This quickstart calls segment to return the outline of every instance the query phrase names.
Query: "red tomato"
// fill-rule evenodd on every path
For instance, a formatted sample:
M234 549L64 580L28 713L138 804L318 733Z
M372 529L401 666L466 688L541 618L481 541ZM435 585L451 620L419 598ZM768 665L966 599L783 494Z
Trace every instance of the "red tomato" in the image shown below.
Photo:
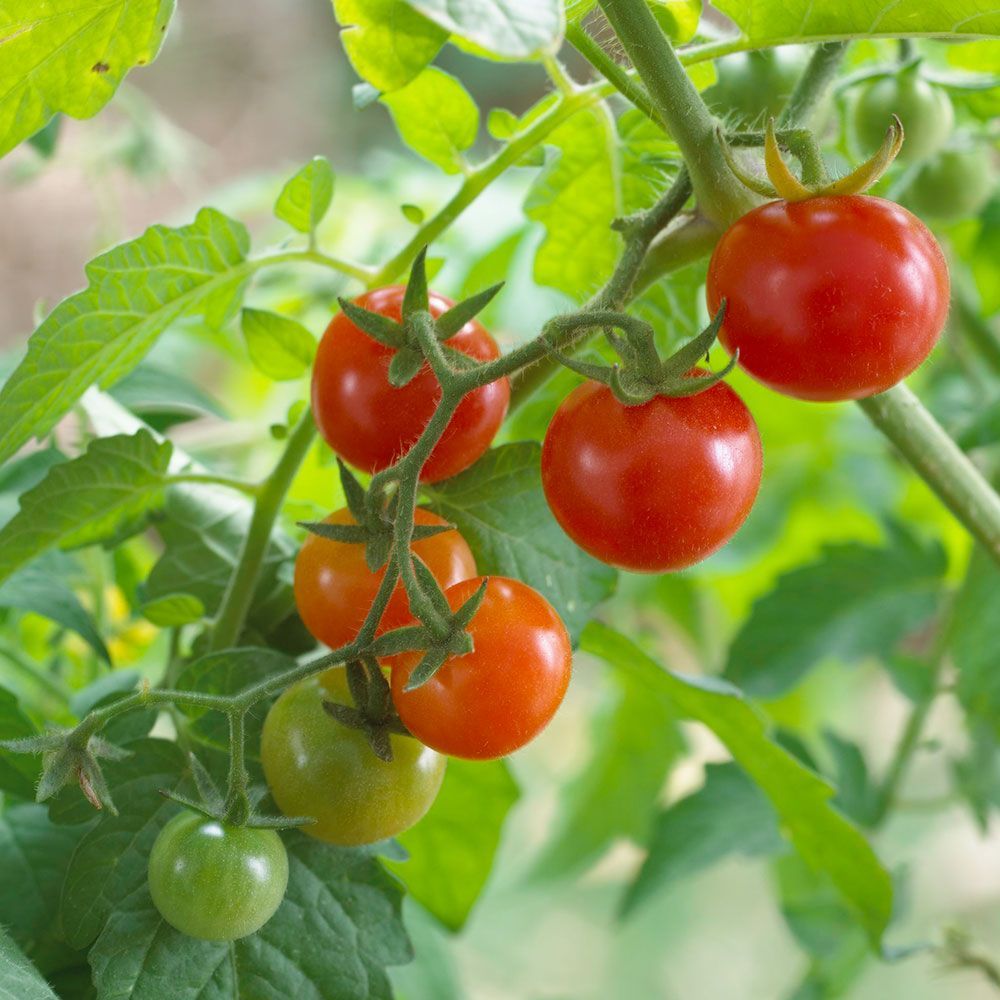
M295 565L294 590L297 607L304 623L314 637L332 648L338 648L353 641L362 625L384 575L384 568L373 572L366 565L364 545L339 542L310 534L299 551ZM415 542L412 549L428 566L443 589L476 575L476 564L467 543L457 531L450 530ZM397 584L391 595L377 632L382 633L412 621L408 598L401 582ZM416 508L414 519L416 525L438 525L448 523L424 508ZM354 524L355 520L347 508L341 508L324 519L329 523Z
M916 217L895 203L874 197L854 195L837 197L817 197L798 202L771 202L750 212L728 229L715 249L709 265L707 291L709 310L714 313L724 297L728 307L719 339L730 352L739 349L739 363L749 374L778 392L803 399L826 401L862 398L886 390L916 369L931 351L945 322L949 299L949 274L943 253L929 230Z
M560 405L547 431L541 458L542 481L549 507L564 530L581 548L608 564L639 572L660 572L688 567L718 549L735 533L751 509L761 478L762 450L756 422L738 395L721 381L697 395L682 397L657 396L642 405L626 406L605 386L590 380L576 388Z
M440 387L427 365L405 386L397 389L388 382L388 366L395 352L366 335L340 312L332 320L319 344L314 366L312 384L312 407L317 426L334 451L354 466L373 473L387 467L408 451L429 421L440 397ZM485 452L503 421L509 400L509 384L505 378L475 390L463 399L421 472L425 482L441 480L464 470ZM479 361L490 361L500 356L495 341L477 321L472 320L446 342L447 346ZM405 288L391 285L368 293L354 301L368 310L399 320ZM432 315L439 316L454 304L444 297L431 292L429 305Z
M509 754L532 740L552 718L563 698L569 682L572 656L569 637L557 613L541 594L517 580L489 576L483 601L468 627L475 647L471 653L450 658L427 683L409 692L404 689L422 653L404 653L386 660L392 671L391 680L393 700L403 722L418 740L442 753L469 759L492 759ZM476 592L483 578L462 581L446 591L447 602L455 611Z

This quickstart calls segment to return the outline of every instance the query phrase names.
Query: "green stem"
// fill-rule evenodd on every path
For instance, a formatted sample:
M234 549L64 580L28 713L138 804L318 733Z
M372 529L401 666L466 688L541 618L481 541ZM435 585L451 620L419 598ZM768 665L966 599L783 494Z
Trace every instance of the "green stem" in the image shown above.
M800 77L776 123L777 128L785 128L802 126L808 123L835 76L846 51L847 42L827 42L816 47L804 72Z
M247 794L249 775L245 765L245 724L246 710L242 708L235 708L229 712L230 734L230 762L225 810L225 823L238 826L243 825L249 817L251 809Z
M733 174L724 157L716 133L718 123L699 94L674 50L659 27L646 0L598 0L645 86L661 120L680 149L691 175L692 185L702 213L717 223L728 224L753 207L755 199Z
M930 487L996 561L1000 564L1000 498L976 467L948 435L905 384L900 383L886 392L857 401L868 417L897 448Z
M281 458L270 475L261 486L255 505L249 528L238 557L238 562L222 601L209 644L209 652L232 647L237 642L249 611L273 528L288 490L314 438L315 428L310 411L307 410L290 435Z
M987 321L982 318L978 309L974 306L969 292L956 284L954 299L955 311L959 326L967 339L995 374L1000 374L1000 340Z

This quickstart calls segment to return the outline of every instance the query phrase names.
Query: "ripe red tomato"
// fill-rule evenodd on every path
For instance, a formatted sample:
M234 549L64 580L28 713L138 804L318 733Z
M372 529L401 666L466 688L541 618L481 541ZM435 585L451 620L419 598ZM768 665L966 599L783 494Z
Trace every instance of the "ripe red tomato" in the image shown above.
M919 219L895 203L869 196L853 196L817 197L794 203L775 201L756 208L733 224L718 243L709 265L707 291L709 310L715 312L724 297L728 306L719 339L730 352L739 349L739 363L750 375L779 392L802 399L826 401L862 398L887 390L917 368L933 348L947 317L950 281L945 257L935 239Z
M334 451L354 466L373 473L391 465L413 445L429 421L440 397L440 387L427 365L406 385L398 389L388 382L388 366L395 352L364 333L340 312L332 320L319 344L314 366L312 384L312 407L317 426ZM503 421L509 400L509 382L505 378L474 390L463 399L423 468L421 478L429 483L455 475L469 466L485 452ZM447 346L479 361L490 361L500 356L495 341L477 321L472 320L446 342ZM356 299L357 305L399 321L405 288L400 285L374 290ZM439 316L454 304L443 296L431 292L429 306L431 314Z
M353 641L363 623L384 575L384 567L373 573L366 564L364 545L340 542L309 534L295 560L294 591L297 608L304 623L314 637L332 648L338 648ZM450 530L414 542L411 550L425 562L443 589L477 574L474 558L466 542L456 530ZM379 635L412 621L408 598L401 582L394 588L377 631ZM414 516L415 525L440 525L448 522L422 508L416 508ZM355 520L347 508L341 508L324 519L329 523L354 524Z
M286 689L267 713L261 737L261 758L267 782L277 804L287 816L311 816L316 822L303 827L303 832L322 841L340 845L369 844L399 834L417 822L433 804L445 775L446 759L410 737L393 734L389 736L393 760L385 762L375 755L364 733L332 719L323 708L324 701L353 706L344 666L334 668L307 678Z
M429 681L411 692L404 689L421 656L419 652L401 654L386 660L391 669L392 698L403 722L419 741L445 754L470 759L492 759L509 754L532 740L552 718L563 698L569 682L572 656L569 638L558 614L541 594L517 580L489 576L484 598L469 626L474 645L473 652L448 659ZM484 578L463 581L445 591L449 606L455 611L476 592Z
M688 567L722 546L742 524L754 503L761 477L762 449L756 422L736 392L720 381L697 395L682 397L657 396L642 405L626 406L605 386L591 380L577 387L559 406L547 431L541 457L542 480L548 504L563 529L580 547L606 563L637 572L660 572Z

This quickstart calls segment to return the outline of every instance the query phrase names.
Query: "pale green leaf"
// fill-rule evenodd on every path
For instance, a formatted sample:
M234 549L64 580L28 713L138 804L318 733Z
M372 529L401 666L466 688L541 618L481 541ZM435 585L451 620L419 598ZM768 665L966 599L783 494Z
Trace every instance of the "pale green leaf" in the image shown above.
M561 44L563 28L563 0L407 0L408 4L451 33L469 41L489 53L508 58L521 59L544 53L555 53Z
M176 593L163 596L147 602L140 607L139 613L149 621L160 627L177 627L196 622L206 614L204 604L194 594Z
M242 330L252 362L266 376L277 381L292 380L300 378L310 370L316 350L316 340L309 330L295 320L264 310L245 308L242 312Z
M447 39L449 33L417 12L403 0L333 0L334 14L342 29L341 40L348 58L356 72L378 91L389 92L404 86L420 74L435 57Z
M0 101L0 156L40 130L55 113L61 112L76 118L89 118L98 112L111 98L128 71L155 58L173 10L173 0L8 0L0 5Z
M389 109L402 139L416 152L449 173L461 172L465 163L463 153L474 144L479 126L479 110L470 94L456 78L430 66L405 87L383 96L381 100Z
M47 433L93 382L105 389L133 369L168 325L183 316L200 315L216 327L228 318L249 272L245 262L249 241L245 227L213 209L202 209L191 225L174 228L154 226L137 239L112 249L87 265L88 288L66 299L49 314L29 340L27 355L0 391L0 463L12 456L29 438Z
M634 673L652 690L658 690L673 701L679 713L703 723L715 733L741 767L768 798L779 817L782 832L812 867L827 874L864 928L873 944L878 945L892 913L893 886L890 877L861 832L830 804L833 788L770 738L762 717L744 700L737 689L716 679L680 677L663 669L628 638L594 622L583 633L581 648Z
M165 485L172 446L167 442L158 443L148 431L141 431L132 436L121 435L94 440L84 454L77 459L54 466L40 483L21 497L19 513L0 531L0 582L6 580L15 570L53 546L71 547L101 541L160 502Z
M701 0L647 0L661 28L674 44L680 44L689 41L695 35L701 15L702 4Z
M334 172L328 160L322 156L316 156L290 178L283 187L274 206L274 215L302 233L311 233L322 220L331 205L334 191Z

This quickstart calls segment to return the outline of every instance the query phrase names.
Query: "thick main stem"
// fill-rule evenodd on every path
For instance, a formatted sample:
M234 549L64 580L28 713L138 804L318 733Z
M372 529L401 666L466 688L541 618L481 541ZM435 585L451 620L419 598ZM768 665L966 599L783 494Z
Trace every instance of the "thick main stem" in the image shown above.
M238 557L237 566L224 595L211 637L209 652L232 647L237 641L245 623L251 605L274 526L289 488L314 438L315 428L311 413L307 410L289 437L283 454L271 474L263 484L256 500L249 528Z
M857 402L876 426L895 446L936 494L996 561L1000 564L1000 498L986 479L906 386L902 383L885 392Z
M661 30L645 0L599 0L601 6L645 86L660 118L679 147L690 172L693 188L701 210L707 217L722 225L728 224L753 207L755 200L729 169L716 136L717 122L687 74L675 51Z

